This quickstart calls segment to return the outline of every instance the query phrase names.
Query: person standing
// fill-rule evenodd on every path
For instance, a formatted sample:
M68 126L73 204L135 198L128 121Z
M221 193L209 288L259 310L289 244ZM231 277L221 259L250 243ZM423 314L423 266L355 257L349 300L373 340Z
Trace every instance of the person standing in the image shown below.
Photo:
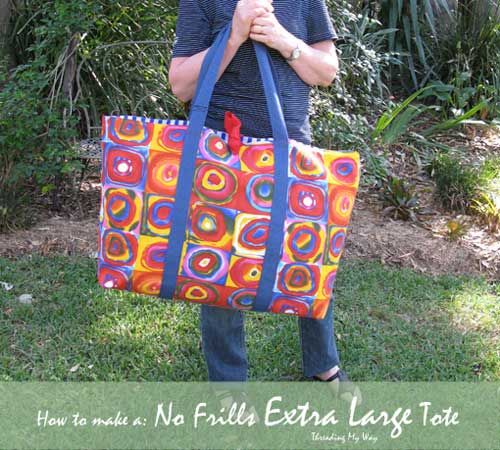
M289 137L306 144L311 144L311 130L309 120L309 100L311 85L328 86L335 80L339 65L335 44L338 37L324 0L180 0L169 80L174 95L185 103L193 98L203 60L210 46L221 29L231 20L231 32L208 111L205 126L217 130L224 130L224 113L229 110L241 120L241 134L254 137L271 137L272 132L264 93L252 40L265 44L268 48L275 71L279 93ZM244 314L241 310L220 308L202 304L200 323L203 349L210 381L247 381L248 369L244 325ZM334 291L325 317L321 320L298 317L304 376L314 380L329 382L338 395L360 395L359 390L341 369L335 340L333 311L335 296Z

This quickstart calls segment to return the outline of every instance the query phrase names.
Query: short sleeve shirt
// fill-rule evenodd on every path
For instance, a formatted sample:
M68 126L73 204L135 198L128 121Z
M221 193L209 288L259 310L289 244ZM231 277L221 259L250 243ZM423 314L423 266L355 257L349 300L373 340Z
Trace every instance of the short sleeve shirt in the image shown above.
M232 111L242 122L241 134L253 137L273 137L267 110L265 96L252 42L249 38L240 48L216 84L210 103L206 123L207 127L224 130L224 111ZM180 0L173 52L173 57L182 57L191 56L209 47L223 27L232 19L237 0ZM278 51L268 48L277 78L277 84L289 137L308 144L312 143L309 119L309 108L310 86L302 80ZM273 0L274 13L281 24L292 34L310 45L325 40L337 40L337 34L330 17L324 0Z

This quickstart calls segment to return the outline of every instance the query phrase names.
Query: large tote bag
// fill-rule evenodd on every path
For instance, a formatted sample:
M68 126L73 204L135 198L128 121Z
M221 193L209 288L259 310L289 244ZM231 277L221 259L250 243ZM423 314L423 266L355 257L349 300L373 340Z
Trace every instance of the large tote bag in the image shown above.
M243 136L235 146L234 137L221 130L213 130L204 126L209 104L230 32L229 23L219 34L204 60L188 121L166 120L127 116L103 116L102 135L103 162L98 263L98 280L101 287L138 292L166 299L202 303L225 308L294 315L316 319L324 318L329 304L351 214L358 188L360 171L359 153L324 150L289 139L273 75L272 64L265 45L253 42L264 87L273 136L264 140Z

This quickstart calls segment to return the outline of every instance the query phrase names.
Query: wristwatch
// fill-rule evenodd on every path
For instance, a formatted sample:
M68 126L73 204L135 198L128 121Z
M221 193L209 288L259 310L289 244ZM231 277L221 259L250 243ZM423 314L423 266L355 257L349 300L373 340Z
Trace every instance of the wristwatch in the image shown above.
M287 61L293 61L299 58L301 54L301 50L298 42L296 46L294 49L293 48L291 55L287 58L284 59Z

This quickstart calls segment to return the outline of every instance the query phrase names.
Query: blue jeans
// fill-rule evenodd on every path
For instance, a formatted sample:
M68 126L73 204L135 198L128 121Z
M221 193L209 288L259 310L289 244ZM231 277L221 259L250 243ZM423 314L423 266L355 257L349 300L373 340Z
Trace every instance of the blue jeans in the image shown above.
M208 381L247 381L248 363L246 350L244 324L244 317L246 313L239 310L221 308L203 304L200 309L201 313L200 325L202 340L202 347L208 370ZM339 358L336 346L334 332L334 320L333 311L335 295L332 291L331 300L325 318L320 320L316 319L297 317L301 346L303 373L307 378L325 371L339 364Z

